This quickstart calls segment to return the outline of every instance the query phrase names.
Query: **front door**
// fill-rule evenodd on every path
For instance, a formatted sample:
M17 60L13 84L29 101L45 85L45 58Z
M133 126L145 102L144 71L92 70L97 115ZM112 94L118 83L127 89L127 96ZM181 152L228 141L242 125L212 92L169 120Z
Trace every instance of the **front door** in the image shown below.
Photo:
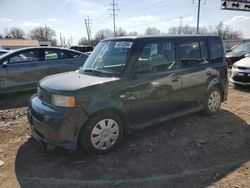
M1 88L4 93L4 90L23 90L36 87L37 82L38 82L41 77L42 71L40 70L41 62L40 50L38 49L30 49L20 52L16 53L10 57L5 61L2 69L4 69L7 73L6 77L4 77L1 81Z
M135 78L131 80L129 93L130 99L130 108L129 113L130 123L134 125L139 123L143 123L158 119L174 114L181 109L181 78L176 59L175 48L175 43L172 41L164 41L153 41L149 43L144 44L140 53L137 63L136 74Z

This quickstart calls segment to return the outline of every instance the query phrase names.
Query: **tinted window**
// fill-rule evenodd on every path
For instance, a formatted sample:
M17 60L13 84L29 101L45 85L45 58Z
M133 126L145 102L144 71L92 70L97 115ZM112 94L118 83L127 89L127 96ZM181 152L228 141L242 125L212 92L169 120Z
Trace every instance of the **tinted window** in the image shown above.
M200 41L200 46L201 54L201 58L207 60L209 59L208 50L207 45L208 47L207 42L208 41L203 40L205 41L201 40L203 41Z
M13 64L17 63L32 62L40 61L40 57L39 50L29 50L31 51L26 51L22 53L20 53L14 56L9 59L9 63Z
M160 42L158 43L150 43L144 46L139 57L137 64L137 72L141 73L148 72L162 72L170 70L175 68L176 66L175 50L175 46L173 42Z
M181 64L184 67L189 66L193 66L201 64L205 64L209 62L207 60L209 59L208 55L207 42L204 40L200 40L202 41L196 41L180 42L179 47L179 53Z
M222 62L223 60L223 54L222 50L223 48L221 42L221 40L219 39L209 39L210 56L210 58L212 60L209 60L213 63Z
M54 60L58 59L73 58L77 57L80 55L77 53L71 52L60 50L54 49L56 50L52 49L46 49L45 52L45 60Z
M80 54L75 52L68 51L67 54L68 54L68 58L76 58L80 56Z
M45 60L50 60L59 59L59 55L57 51L53 50L45 50Z

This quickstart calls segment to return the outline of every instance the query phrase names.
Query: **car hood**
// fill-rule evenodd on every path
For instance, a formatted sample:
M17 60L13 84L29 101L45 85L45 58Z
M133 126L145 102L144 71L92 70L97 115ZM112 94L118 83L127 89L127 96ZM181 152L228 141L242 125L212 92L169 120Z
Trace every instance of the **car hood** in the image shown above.
M238 52L231 51L233 52L229 52L225 54L226 59L227 58L234 57L239 57L244 55L248 53L247 51L236 51Z
M68 73L64 73L53 75L46 77L39 82L39 85L43 88L51 90L60 91L73 91L87 87L112 81L118 80L120 78L108 77L103 77L91 75L83 74L76 72L66 72Z
M245 57L247 58L244 58L234 63L235 66L246 67L246 68L250 68L250 57Z

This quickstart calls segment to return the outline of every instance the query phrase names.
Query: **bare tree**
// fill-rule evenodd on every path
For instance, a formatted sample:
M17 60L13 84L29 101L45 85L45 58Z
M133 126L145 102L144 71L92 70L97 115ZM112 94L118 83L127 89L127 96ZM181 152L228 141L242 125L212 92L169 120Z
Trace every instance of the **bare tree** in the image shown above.
M126 35L131 36L138 36L139 35L138 32L134 31L132 32L130 32Z
M114 37L113 36L113 32L111 30L107 29L103 29L101 30L100 30L96 33L94 38L93 43L96 44L103 39L108 38Z
M224 40L231 39L238 39L242 38L242 33L241 31L233 30L234 29L227 25L226 25L222 22L219 23L214 27L212 35L213 34L218 35L222 37Z
M85 37L81 37L83 38L80 38L79 42L78 40L78 45L89 45L89 42L87 38Z
M23 39L25 37L25 33L21 28L13 27L9 29L6 34L11 38L16 39Z
M183 34L196 34L196 27L191 27L193 26L184 25L186 26L178 27L173 27L169 28L168 33L171 34L179 34L179 32L180 31L181 31L180 33ZM200 27L200 29L199 29L201 34L207 34L209 33L206 27Z
M29 34L32 39L36 39L42 41L51 41L56 35L55 31L53 30L49 27L45 26L46 27L39 27L41 26L37 27L30 31L30 34Z
M52 38L54 39L51 39L51 46L58 46L58 42L56 38Z
M127 35L127 31L125 29L119 28L116 32L116 36L126 36Z
M154 27L148 27L145 31L145 35L160 35L161 33L162 32L158 29Z

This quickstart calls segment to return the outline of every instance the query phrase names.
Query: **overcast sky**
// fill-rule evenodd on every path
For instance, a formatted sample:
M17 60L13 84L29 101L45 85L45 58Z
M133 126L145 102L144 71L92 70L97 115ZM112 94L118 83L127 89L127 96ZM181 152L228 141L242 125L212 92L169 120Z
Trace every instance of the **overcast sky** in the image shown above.
M85 18L89 17L91 21L91 29L93 34L100 29L105 29L107 28L113 30L113 20L108 9L112 0L0 0L0 33L3 33L4 28L19 27L27 32L36 26L45 25L45 24L55 30L57 34L57 38L59 38L60 33L68 39L72 36L74 44L83 36L87 37L84 22ZM117 20L117 28L121 27L129 31L136 31L142 34L147 27L155 27L163 31L167 32L168 28L174 26L179 26L180 21L179 17L184 16L183 25L187 25L196 26L197 12L197 0L189 0L116 0L119 10ZM207 26L214 25L221 21L231 26L236 30L241 30L243 33L245 38L250 38L250 12L230 11L220 10L220 0L202 0L201 11L200 26Z

